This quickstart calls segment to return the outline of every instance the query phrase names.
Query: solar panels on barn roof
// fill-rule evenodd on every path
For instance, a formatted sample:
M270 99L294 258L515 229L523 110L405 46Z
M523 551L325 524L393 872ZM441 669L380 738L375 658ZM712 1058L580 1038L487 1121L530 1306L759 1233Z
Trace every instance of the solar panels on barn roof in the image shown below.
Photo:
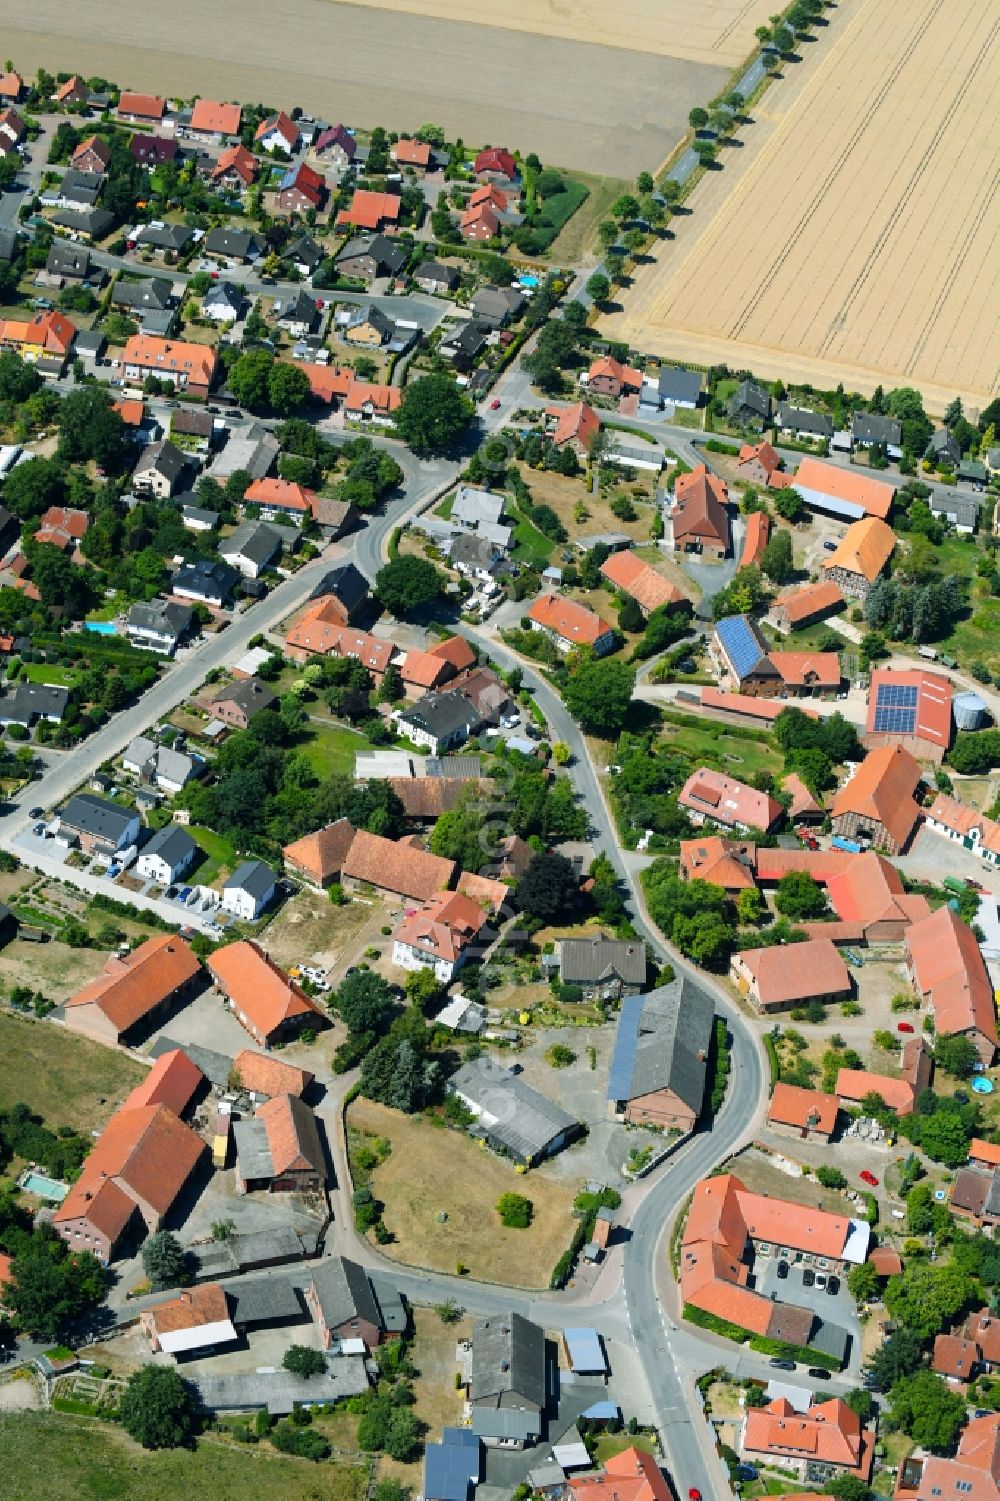
M905 734L914 734L917 714L918 688L913 685L885 682L878 684L873 729L874 733Z
M723 618L716 625L717 634L734 672L741 679L746 677L767 654L766 646L752 622L744 615Z

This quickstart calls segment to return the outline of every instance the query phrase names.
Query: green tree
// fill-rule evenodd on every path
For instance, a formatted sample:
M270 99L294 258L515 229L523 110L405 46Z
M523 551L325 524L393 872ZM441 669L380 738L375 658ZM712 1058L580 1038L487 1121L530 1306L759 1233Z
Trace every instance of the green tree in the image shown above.
M918 1444L933 1451L944 1452L952 1449L966 1420L966 1400L964 1396L952 1391L941 1377L929 1370L920 1370L894 1384L890 1394L890 1410L892 1423L903 1430Z
M885 1302L890 1314L923 1341L953 1321L960 1311L976 1297L978 1290L975 1279L949 1263L911 1263L902 1274L890 1278L886 1287Z
M589 297L596 303L602 303L606 301L610 292L610 283L608 277L602 272L598 271L593 273L588 279L586 285L586 291Z
M935 1045L934 1054L937 1065L955 1078L968 1079L973 1075L979 1062L979 1055L974 1043L970 1038L960 1035L938 1036Z
M228 371L227 385L235 400L241 405L252 411L262 411L269 405L270 379L274 358L267 350L250 350L241 353Z
M750 926L757 926L763 917L766 910L766 903L762 892L755 886L749 886L739 891L736 900L737 917L740 923Z
M689 111L689 125L693 130L698 131L707 126L709 118L708 112L704 107L696 106Z
M55 1339L81 1315L101 1301L106 1291L104 1274L96 1258L89 1253L69 1254L63 1242L48 1226L12 1246L11 1284L4 1289L4 1302L20 1328L34 1338Z
M778 911L794 921L805 921L821 917L827 910L826 896L821 886L805 871L790 871L779 881L775 896L775 905Z
M506 1192L500 1196L495 1206L496 1212L505 1228L528 1228L531 1222L533 1211L532 1201L525 1196L512 1192Z
M194 1433L195 1421L187 1386L175 1369L168 1366L144 1365L129 1378L120 1402L120 1420L129 1435L147 1449L173 1448L186 1444Z
M910 1328L902 1327L895 1330L868 1360L868 1367L882 1391L888 1391L898 1382L919 1368L923 1358L923 1347L921 1337Z
M148 1237L142 1246L142 1260L144 1269L154 1291L179 1286L185 1279L185 1254L177 1238L169 1231L159 1231Z
M870 1261L853 1266L849 1271L847 1278L848 1288L856 1303L860 1306L876 1297L879 1287L879 1278L874 1266Z
M400 435L415 453L422 455L444 454L451 451L473 414L473 404L448 375L437 373L418 378L405 388L396 419L396 425Z
M310 395L309 381L305 372L297 366L287 361L277 361L271 366L267 379L268 400L271 407L282 416L288 416L302 406Z
M21 521L37 520L49 506L62 503L65 498L65 467L56 459L32 457L11 469L4 479L4 504Z
M4 351L0 356L0 401L19 405L43 387L43 380L34 366L28 363L12 351Z
M784 584L790 581L794 574L794 566L790 533L783 529L777 529L766 545L761 558L761 568L764 574L776 584Z
M516 897L518 908L527 915L550 921L573 912L579 905L579 881L572 863L564 856L553 853L535 855L516 886Z
M59 456L72 461L92 460L100 466L108 469L117 468L122 462L129 443L121 416L113 407L110 395L102 386L85 386L72 392L63 399L59 414Z
M326 1361L322 1352L311 1347L299 1345L293 1345L286 1350L282 1359L282 1367L293 1374L306 1378L321 1374L326 1370Z
M375 970L355 969L353 973L346 976L337 990L334 1002L336 1009L352 1034L378 1034L387 1026L395 1010L395 1003L387 982Z
M575 721L586 731L608 738L616 736L624 726L635 685L635 670L623 662L603 659L594 659L583 663L567 680L563 690L565 703Z
M847 1179L840 1169L833 1167L822 1165L816 1171L816 1176L821 1185L828 1189L844 1189L847 1185Z
M434 854L456 861L462 869L475 872L484 864L486 854L482 839L484 823L482 816L472 807L462 806L439 816L430 835L430 848Z
M376 575L374 591L384 607L397 618L402 617L437 598L441 591L444 578L430 561L411 555L404 555L384 565Z

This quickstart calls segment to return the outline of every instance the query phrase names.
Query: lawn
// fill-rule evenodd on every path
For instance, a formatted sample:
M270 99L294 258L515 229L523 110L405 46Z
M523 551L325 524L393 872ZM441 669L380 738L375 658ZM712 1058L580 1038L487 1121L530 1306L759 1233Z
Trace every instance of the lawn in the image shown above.
M350 1107L350 1125L390 1139L392 1150L387 1160L372 1173L371 1184L376 1197L385 1204L383 1221L397 1239L381 1249L392 1259L453 1274L458 1263L465 1265L473 1278L529 1287L547 1287L553 1266L568 1245L575 1222L570 1216L574 1190L543 1167L524 1175L461 1132L443 1129L422 1116L408 1116L361 1098ZM501 1229L494 1207L502 1192L521 1192L533 1201L535 1217L527 1230Z
M368 741L360 733L337 726L323 724L311 719L307 735L297 747L320 779L339 774L353 775L356 753L368 749Z
M573 266L590 256L597 257L601 252L596 229L601 221L611 217L611 208L614 202L625 193L632 191L632 185L628 181L614 178L577 174L575 180L589 188L589 196L564 225L548 250L546 258L559 266Z
M416 1415L428 1425L427 1440L439 1440L443 1426L461 1426L462 1394L455 1388L454 1379L458 1366L454 1355L457 1341L471 1337L472 1321L467 1316L452 1324L445 1324L433 1309L413 1308L414 1341L411 1353L418 1374L414 1382ZM419 1488L419 1459L404 1465L384 1456L379 1461L379 1480L395 1479L405 1486Z
M511 514L516 520L514 531L515 546L513 556L516 561L542 569L548 566L551 555L556 545L551 539L547 537L532 524L521 516L517 509L512 503L508 503L508 508Z
M237 851L229 840L207 827L190 825L187 830L204 855L188 874L187 880L210 886L222 872L230 873L238 861Z
M0 1010L0 1055L4 1062L0 1074L0 1109L23 1101L53 1128L66 1124L83 1132L103 1126L131 1088L147 1075L148 1070L124 1054L62 1030L53 1024L33 1021Z
M981 660L994 672L1000 671L1000 599L981 595L974 601L971 615L957 624L949 636L933 644L947 655L954 655L965 668L971 662Z
M36 683L69 687L75 680L75 673L70 669L55 664L23 663L21 670L21 677Z
M603 1464L610 1458L628 1448L633 1448L656 1455L657 1450L656 1440L654 1436L640 1433L633 1435L626 1433L604 1433L597 1439L596 1456L598 1464Z
M328 967L335 963L351 945L357 942L368 925L376 932L388 918L388 910L377 903L351 900L342 906L333 906L326 894L304 888L280 910L267 929L267 949L278 964L288 967L296 963L315 963Z
M704 426L704 408L691 409L682 407L675 407L673 416L670 420L672 425L686 428L702 430Z
M258 1501L355 1501L365 1493L366 1469L333 1463L312 1464L278 1455L267 1444L241 1449L203 1438L194 1449L148 1452L131 1443L120 1431L91 1420L48 1412L8 1414L0 1428L0 1470L5 1475L4 1494L21 1501L173 1501L177 1498L211 1497L213 1501L243 1501L250 1494Z
M650 502L655 485L654 477L646 474L634 484L619 483L613 492L592 495L584 477L566 477L550 471L533 470L522 463L517 466L529 489L534 503L548 505L555 511L572 541L583 535L606 532L621 532L640 542L649 541L654 512ZM636 515L635 521L622 521L612 513L609 502L613 493L623 493L633 502ZM587 516L582 522L574 520L574 509L581 501L586 508Z
M772 748L768 738L760 742L750 738L747 732L710 723L692 723L693 716L675 714L667 710L663 714L663 737L670 747L689 757L694 766L706 765L745 781L757 771L763 770L779 776L783 768L783 759L780 753ZM675 718L683 720L682 724L674 723Z

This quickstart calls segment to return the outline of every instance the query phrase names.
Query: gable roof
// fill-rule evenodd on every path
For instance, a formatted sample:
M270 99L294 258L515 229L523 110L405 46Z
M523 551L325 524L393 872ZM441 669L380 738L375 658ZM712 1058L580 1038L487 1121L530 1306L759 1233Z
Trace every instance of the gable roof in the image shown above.
M929 996L934 1011L935 1027L939 1035L948 1035L973 1030L985 1037L995 1050L999 1044L993 986L975 935L947 904L913 925L906 932L907 955L916 986L923 996Z
M178 1116L182 1115L194 1095L205 1081L204 1074L182 1049L175 1049L159 1055L146 1078L131 1091L121 1108L127 1110L149 1105L165 1104Z
M197 975L200 969L199 961L183 938L172 934L164 934L149 938L130 954L110 957L102 974L68 998L65 1005L69 1009L94 1004L120 1033L125 1033L145 1016Z
M680 867L688 879L698 878L729 891L738 891L755 885L754 874L755 847L752 843L732 840L715 835L680 841L679 849Z
M320 886L326 885L342 868L344 859L357 832L347 818L342 818L285 846L283 852L285 860L303 870Z
M906 845L920 817L920 809L913 796L921 780L920 767L911 754L898 744L872 749L843 787L836 793L831 810L833 819L848 813L880 822L901 848Z
M519 1398L541 1409L546 1401L544 1332L538 1325L516 1312L476 1320L472 1335L472 1367L469 1391L472 1404L508 1396L508 1402L496 1401L497 1406L516 1406Z
M844 596L838 585L830 580L823 580L788 592L778 597L773 608L783 611L792 626L803 622L824 611L834 609L844 603Z
M380 1310L367 1274L360 1265L344 1257L333 1256L325 1259L311 1269L311 1285L325 1325L330 1331L357 1318L370 1323L381 1330L384 1326Z
M591 937L557 939L560 965L560 976L564 983L596 983L617 975L625 983L641 985L646 979L647 958L644 944L638 940L621 940L609 939L602 933L596 933Z
M311 1073L280 1060L272 1054L263 1054L251 1049L242 1049L233 1060L233 1069L239 1075L242 1086L249 1091L273 1097L282 1095L299 1096L303 1094L315 1076Z
M305 993L264 951L254 940L243 940L216 950L207 961L207 967L221 988L266 1038L285 1022L309 1013L323 1019L324 1013Z
M357 143L354 137L343 124L338 124L320 132L314 144L314 148L317 153L330 149L335 146L339 146L349 160L353 160L357 150Z
M276 132L281 136L290 150L294 147L298 140L299 134L298 128L286 113L282 111L278 112L268 116L261 122L255 133L255 142L262 142L266 136Z
M949 679L940 674L920 669L906 670L879 668L872 673L870 681L866 730L868 735L885 733L879 718L880 697L890 698L894 689L916 689L916 702L912 730L907 732L947 750L950 744L952 724L952 685ZM894 701L900 702L897 694Z
M186 375L188 379L204 385L210 385L216 371L217 359L215 350L209 346L164 339L139 333L130 337L125 346L122 357L123 364Z
M730 537L729 519L725 508L728 501L728 489L724 482L702 464L697 466L688 474L678 475L674 483L675 506L673 513L673 530L675 540L691 537L712 539L728 548Z
M458 892L438 892L419 909L407 913L393 934L393 941L413 947L430 956L454 964L487 924L486 914L471 897Z
M135 1194L162 1217L168 1212L205 1150L205 1143L163 1103L131 1109L122 1108L114 1114L84 1163L80 1176L53 1216L54 1224L88 1215L93 1199L103 1193L109 1179L128 1201L129 1210L121 1228L135 1207L131 1195ZM126 1205L114 1200L111 1208L123 1213Z
M356 189L353 195L350 206L339 213L337 219L338 224L345 223L372 230L378 230L385 221L394 224L398 222L401 205L400 198L394 194L363 189Z
M290 1171L301 1172L311 1170L325 1179L325 1162L316 1119L312 1110L293 1094L279 1094L257 1108L256 1117L264 1124L275 1177Z
M779 1398L762 1408L746 1410L743 1451L805 1458L814 1463L832 1465L851 1471L866 1479L871 1470L874 1456L874 1434L862 1426L861 1419L839 1398L832 1398L824 1403L811 1405L805 1414L798 1413L786 1398Z
M672 1491L653 1455L645 1451L630 1447L607 1459L600 1473L567 1478L566 1484L572 1501L671 1501Z
M839 1109L837 1096L780 1082L775 1085L767 1113L768 1123L816 1130L825 1135L832 1134L836 1126Z
M708 1052L714 1021L715 1004L710 996L683 975L647 994L626 997L622 1002L607 1086L607 1099L615 1103L669 1090L697 1115L701 1112L704 1096Z
M119 115L133 115L143 118L161 120L166 110L166 101L157 96L126 91L120 94L117 110Z
M242 108L238 103L222 103L200 98L194 104L189 125L192 130L225 135L235 135L240 131Z
M759 565L770 536L771 519L768 513L763 511L756 511L747 516L744 543L738 566L740 568Z
M356 834L343 864L343 873L351 879L387 889L415 899L428 900L438 892L450 885L456 869L456 862L360 829Z
M651 566L638 558L632 551L626 549L611 554L601 566L600 573L618 588L634 599L647 613L663 605L669 605L685 600L686 596Z
M447 662L458 672L476 666L476 657L467 639L459 635L452 635L429 648L427 654L441 659Z
M553 442L558 448L571 440L577 440L584 448L589 449L602 424L598 412L586 402L582 401L567 407L552 406L546 407L546 416L556 416L556 423L550 435Z
M543 594L534 600L527 612L529 618L545 629L553 631L561 639L577 644L593 645L603 636L610 632L612 627L592 611L572 600L556 594Z
M908 1080L895 1078L866 1070L841 1068L838 1073L835 1088L839 1098L859 1104L869 1092L878 1094L887 1106L901 1115L912 1113L915 1097L913 1086Z
M413 139L399 138L391 149L391 153L399 164L426 167L430 164L431 148L428 143Z
M777 1005L792 1000L843 993L850 990L850 977L845 964L834 944L828 939L817 939L805 942L745 950L736 955L736 962L747 969L755 981L762 1005Z
M876 517L884 521L890 511L895 494L895 486L884 481L875 479L864 470L838 467L810 456L804 456L794 477L795 487L801 491L812 491L859 508L869 517Z
M240 144L223 151L216 162L211 175L213 180L230 172L234 172L246 184L253 182L257 174L258 168L257 160L247 148Z
M740 781L706 767L701 767L688 778L678 796L679 804L721 823L768 830L782 816L783 808L773 797Z

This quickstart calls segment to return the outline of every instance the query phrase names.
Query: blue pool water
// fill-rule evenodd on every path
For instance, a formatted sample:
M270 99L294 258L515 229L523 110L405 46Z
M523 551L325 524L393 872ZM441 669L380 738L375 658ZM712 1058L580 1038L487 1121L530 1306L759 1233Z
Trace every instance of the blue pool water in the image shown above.
M85 622L85 629L94 633L105 635L117 635L117 626L112 622Z
M981 1076L976 1076L971 1082L971 1086L974 1091L981 1094L991 1094L994 1089L993 1083L988 1079Z
M20 1181L20 1186L27 1191L48 1199L61 1202L69 1191L68 1186L43 1174L33 1171L28 1171Z
M530 288L537 288L539 284L539 279L536 275L530 274L523 274L518 277L519 285Z

